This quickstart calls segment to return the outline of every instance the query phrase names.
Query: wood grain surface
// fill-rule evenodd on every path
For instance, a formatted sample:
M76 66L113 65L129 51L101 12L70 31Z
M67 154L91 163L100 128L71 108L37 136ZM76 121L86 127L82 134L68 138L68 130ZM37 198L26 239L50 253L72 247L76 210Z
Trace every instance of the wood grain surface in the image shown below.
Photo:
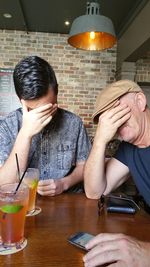
M82 258L85 252L67 242L67 238L71 235L79 231L87 232L95 235L102 232L119 233L124 233L146 241L150 241L150 215L145 213L144 211L140 211L135 215L112 214L104 212L102 216L98 217L97 201L87 199L84 194L64 194L54 197L42 197L38 196L37 203L42 209L41 213L33 217L26 217L25 236L28 241L27 247L18 253L6 256L0 256L0 266L25 267L79 267L83 266Z

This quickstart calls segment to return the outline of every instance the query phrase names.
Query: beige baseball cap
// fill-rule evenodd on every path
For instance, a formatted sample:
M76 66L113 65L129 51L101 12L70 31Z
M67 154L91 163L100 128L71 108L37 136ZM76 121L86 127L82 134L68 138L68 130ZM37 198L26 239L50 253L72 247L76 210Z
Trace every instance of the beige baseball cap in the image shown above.
M129 92L141 92L142 90L136 83L130 80L120 80L118 81L113 83L109 85L100 92L97 98L95 107L95 111L92 116L94 123L97 123L98 121L99 115L103 112L111 108L117 101L120 97Z

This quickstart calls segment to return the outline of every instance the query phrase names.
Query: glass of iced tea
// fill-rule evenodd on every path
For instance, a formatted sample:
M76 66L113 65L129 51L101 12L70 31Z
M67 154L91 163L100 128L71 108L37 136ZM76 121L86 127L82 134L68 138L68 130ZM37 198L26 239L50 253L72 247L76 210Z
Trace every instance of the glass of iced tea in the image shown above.
M6 184L1 186L0 189L0 232L1 242L4 247L17 246L21 244L24 240L24 228L27 209L29 196L29 191L28 187L24 184L21 184L17 192L15 193L18 183L13 183L15 184Z
M27 213L29 215L34 213L35 209L36 194L39 178L39 170L36 168L28 168L23 179L23 181L27 186L28 184L29 190L29 199Z

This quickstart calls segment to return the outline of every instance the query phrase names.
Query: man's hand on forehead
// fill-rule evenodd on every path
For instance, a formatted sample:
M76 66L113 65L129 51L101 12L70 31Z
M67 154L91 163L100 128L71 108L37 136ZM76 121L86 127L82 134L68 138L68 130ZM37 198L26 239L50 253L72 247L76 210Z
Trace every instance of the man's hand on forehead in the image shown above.
M56 112L57 110L57 104L53 104L49 103L49 104L42 105L31 110L30 111L26 105L25 101L22 101L23 111L23 123L22 128L24 132L25 132L27 136L31 137L38 133L49 123Z
M130 118L131 114L130 109L127 105L128 104L121 104L119 103L121 102L117 101L114 106L103 113L101 115L99 118L98 129L99 135L101 139L105 143L107 143L113 138L117 131L120 126L122 125Z
M46 112L47 111L51 112L53 110L57 109L58 105L56 104L48 103L50 104L44 104L38 107L36 107L33 109L31 110L34 110L38 113Z
M34 99L33 101L31 100L32 101L28 100L25 100L21 99L22 106L27 108L29 112L31 110L35 110L35 109L39 112L43 111L57 107L57 103L42 103L38 102L38 101L34 103Z

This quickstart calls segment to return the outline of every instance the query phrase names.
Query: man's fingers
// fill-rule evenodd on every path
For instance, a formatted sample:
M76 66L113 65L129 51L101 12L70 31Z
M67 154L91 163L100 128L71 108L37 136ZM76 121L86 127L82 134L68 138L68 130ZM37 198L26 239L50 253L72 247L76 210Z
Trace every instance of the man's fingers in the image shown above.
M48 109L50 110L47 110L37 114L37 116L40 120L41 117L41 120L44 116L48 115L52 115L52 113L53 109Z
M120 239L124 237L123 234L119 234L113 233L112 234L108 233L109 234L105 233L101 233L103 234L100 234L94 237L86 244L86 248L89 249L90 249L101 242L111 241Z
M107 263L112 263L117 261L119 256L119 252L120 251L116 250L111 251L113 250L110 251L106 251L102 253L100 253L100 252L96 254L97 255L89 258L85 258L89 255L87 254L83 259L85 263L85 267L88 266L93 267L100 266ZM116 266L119 267L121 266Z
M121 105L120 104L107 110L103 113L102 113L101 117L106 116L109 118L115 117L113 116L119 113L119 112L129 107L125 104Z
M53 184L54 183L54 179L47 179L45 180L40 180L38 184L38 186L42 186L42 187L46 186L50 184Z
M126 114L125 116L120 119L116 122L116 127L118 128L122 126L127 120L128 122L129 117L130 119L131 114Z
M110 123L113 123L117 128L119 127L129 119L131 115L131 111L129 107L124 108L120 107L122 108L119 107L119 111L118 109L117 112L114 112L114 109L104 114L103 113L100 119L100 122L105 122L107 120L112 122Z
M37 191L40 195L47 196L45 195L49 196L53 196L56 195L56 184L54 180L55 179L49 179L47 180L43 180L39 181Z
M52 107L51 109L44 111L38 114L39 118L43 118L45 115L49 115L52 116L56 113L57 109L57 107Z
M126 264L121 261L119 261L114 263L113 263L108 266L110 267L126 267Z
M55 114L57 110L57 106L53 107L53 106L48 109L44 110L40 112L38 111L37 113L37 109L35 109L30 112L35 113L36 113L39 119L45 117L43 116L50 114L48 115L52 115Z
M59 105L55 104L54 105L51 103L44 105L37 108L33 109L29 111L30 113L37 114L37 115L39 119L44 117L44 116L49 114L50 115L54 115L56 113L58 106ZM23 111L23 113L28 112L28 107L26 105L24 100L23 99L21 100Z
M50 104L43 105L32 110L35 111L38 113L45 112L43 111L50 110L53 106L53 104L52 103L48 103Z
M39 195L40 194L42 196L54 196L55 195L55 191L53 190L43 191L38 189L37 191Z
M119 105L121 103L119 102L121 101L117 100L112 107L114 108L115 107Z
M115 239L115 241L113 240L109 241L106 241L102 242L95 246L94 247L93 249L88 252L88 253L85 257L87 260L97 256L98 254L99 256L99 253L103 255L103 253L110 251L119 250L118 243L117 243Z
M42 191L43 192L50 191L54 191L56 189L56 185L54 184L48 184L50 185L38 186L38 190Z
M52 116L51 115L47 115L42 118L42 124L44 128L52 119Z
M118 116L122 116L122 114L123 114L130 111L130 108L126 105L121 105L123 106L120 105L112 109L108 112L108 116L109 118L113 118L118 115Z
M56 112L58 108L59 107L53 107L52 111L51 112L52 117Z
M126 115L126 114L130 114L131 112L130 113L130 108L128 107L126 108L122 110L121 110L117 113L112 116L112 121L115 122Z

